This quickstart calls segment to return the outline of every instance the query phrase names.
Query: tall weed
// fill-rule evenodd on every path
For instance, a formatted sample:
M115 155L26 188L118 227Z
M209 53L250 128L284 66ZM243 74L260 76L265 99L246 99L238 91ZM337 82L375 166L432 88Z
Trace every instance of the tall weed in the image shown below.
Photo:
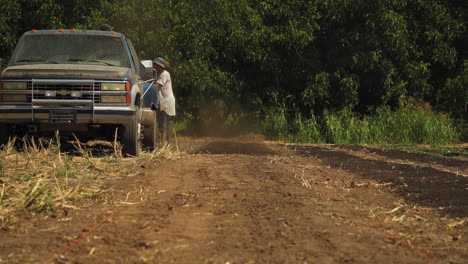
M262 132L269 138L304 143L320 143L325 142L339 144L424 144L441 145L455 143L461 139L460 134L447 116L422 109L416 109L404 108L393 111L388 108L380 108L374 114L361 117L349 110L344 110L337 113L325 113L321 118L320 122L314 117L305 120L299 113L290 118L282 111L269 111L265 118L261 123Z
M313 117L304 120L300 114L296 114L296 115L293 121L293 128L294 134L290 135L290 140L297 142L306 143L311 142L315 142L319 143L324 142L324 140L321 134L320 127L315 118Z
M289 131L288 127L290 122L284 110L280 108L281 109L272 109L268 110L263 120L260 125L261 129L266 136L271 139L280 140L288 139L291 135L291 131ZM298 121L302 124L302 119Z

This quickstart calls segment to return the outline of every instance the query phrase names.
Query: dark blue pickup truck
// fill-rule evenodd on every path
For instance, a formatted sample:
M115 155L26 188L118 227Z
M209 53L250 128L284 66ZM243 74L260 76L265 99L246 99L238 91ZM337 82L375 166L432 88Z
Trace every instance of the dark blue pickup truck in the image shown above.
M140 62L132 42L122 34L112 31L60 30L34 30L24 33L17 45L9 63L0 76L0 137L3 144L10 137L21 131L38 134L46 134L58 130L62 133L93 135L111 138L116 134L122 145L122 152L127 155L138 156L141 142L145 148L154 149L156 142L156 116L155 111L157 102L154 85L144 82L144 76L153 71L150 65Z

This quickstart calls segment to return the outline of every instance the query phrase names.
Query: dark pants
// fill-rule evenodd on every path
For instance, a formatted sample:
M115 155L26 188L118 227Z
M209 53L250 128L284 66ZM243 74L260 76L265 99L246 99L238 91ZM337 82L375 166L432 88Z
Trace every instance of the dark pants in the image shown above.
M170 121L172 118L172 116L167 115L167 113L163 111L159 111L158 109L157 114L157 116L159 132L161 142L168 141L170 140L171 130L170 125Z

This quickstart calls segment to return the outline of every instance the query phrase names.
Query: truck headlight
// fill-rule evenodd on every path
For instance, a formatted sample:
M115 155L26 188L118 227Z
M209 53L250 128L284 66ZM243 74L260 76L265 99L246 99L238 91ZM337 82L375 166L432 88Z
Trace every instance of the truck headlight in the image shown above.
M126 96L101 96L101 103L126 103Z
M3 89L8 90L26 90L28 87L28 83L26 82L3 82Z
M101 82L101 90L104 91L125 91L126 87L125 83L107 83L103 82L102 84Z

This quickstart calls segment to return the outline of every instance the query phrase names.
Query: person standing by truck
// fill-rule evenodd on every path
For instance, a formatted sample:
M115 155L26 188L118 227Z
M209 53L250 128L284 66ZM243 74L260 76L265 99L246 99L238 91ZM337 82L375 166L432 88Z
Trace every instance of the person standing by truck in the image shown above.
M170 73L165 69L168 64L165 59L161 57L158 57L153 60L153 67L157 73L156 83L157 93L159 100L159 111L157 111L157 116L160 134L163 141L169 141L171 132L170 125L170 120L176 115L175 104L175 98L173 93Z

